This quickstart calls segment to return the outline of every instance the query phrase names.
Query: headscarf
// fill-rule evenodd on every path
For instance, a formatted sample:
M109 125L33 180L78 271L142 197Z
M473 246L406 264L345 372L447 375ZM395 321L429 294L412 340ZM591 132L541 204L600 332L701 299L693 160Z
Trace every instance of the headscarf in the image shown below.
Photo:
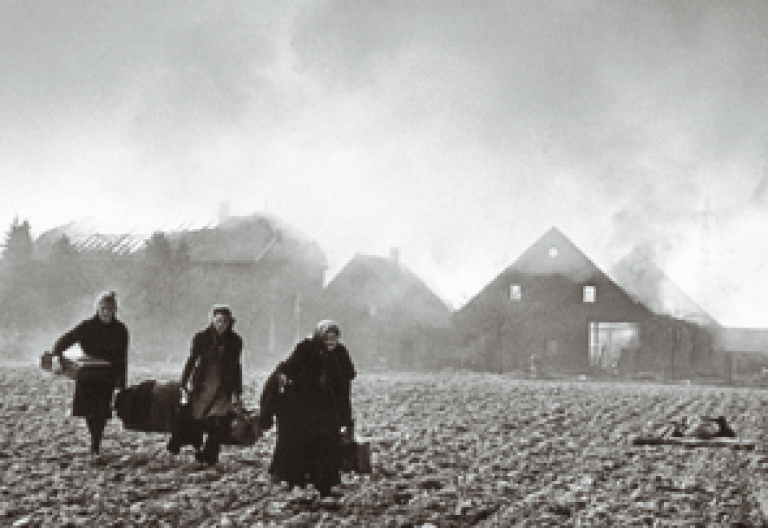
M113 291L102 291L97 297L95 301L95 308L98 312L100 306L103 304L111 304L117 311L117 306L116 293Z
M235 320L231 309L228 305L224 304L214 304L211 310L210 317L211 325L213 322L213 320L216 315L226 315L230 322L229 328L231 329L234 324Z
M321 320L316 326L313 334L313 338L318 341L322 341L323 337L328 333L335 333L337 337L340 337L340 332L339 325L335 321L331 320Z

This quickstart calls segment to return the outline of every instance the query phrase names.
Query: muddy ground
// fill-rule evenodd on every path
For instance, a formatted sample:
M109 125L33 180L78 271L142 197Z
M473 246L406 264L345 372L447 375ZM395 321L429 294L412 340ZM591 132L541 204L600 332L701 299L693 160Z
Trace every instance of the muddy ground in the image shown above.
M768 464L763 413L768 403L768 392L762 390L609 383L516 380L504 376L463 373L427 374L363 373L354 384L354 406L360 436L373 439L374 475L345 474L338 498L320 500L314 491L292 492L270 483L266 470L274 443L274 432L267 433L253 448L224 447L220 464L212 468L195 463L189 448L177 457L164 452L168 435L125 431L117 418L108 425L100 461L89 457L84 422L68 416L74 384L66 378L57 378L35 367L16 364L0 366L0 526L253 526L273 524L291 526L699 526L762 525L767 519L762 506L768 502ZM759 441L756 451L737 451L725 448L632 447L631 436L650 431L679 416L700 414L727 416L741 437ZM131 369L131 384L146 379L177 379L179 369L166 367ZM246 404L254 407L266 372L246 372Z

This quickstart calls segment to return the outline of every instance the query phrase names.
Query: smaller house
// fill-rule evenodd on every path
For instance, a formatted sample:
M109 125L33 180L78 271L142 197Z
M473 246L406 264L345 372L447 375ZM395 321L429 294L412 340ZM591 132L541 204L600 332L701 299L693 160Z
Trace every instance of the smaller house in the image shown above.
M331 318L340 324L343 340L349 348L355 362L360 366L402 369L433 368L443 364L443 355L449 346L442 346L450 340L451 312L447 305L428 288L425 283L400 262L397 251L393 250L390 258L356 254L329 283L324 290L322 308L318 313L318 319Z
M715 348L724 358L724 374L727 379L734 374L762 374L763 370L768 369L768 329L758 328L719 328L715 335Z
M713 336L721 325L676 284L653 261L648 253L636 248L621 260L610 270L617 283L635 299L649 308L656 316L643 324L644 336L644 349L667 358L666 371L671 375L691 375L695 373L712 373L720 367L721 359L715 351Z

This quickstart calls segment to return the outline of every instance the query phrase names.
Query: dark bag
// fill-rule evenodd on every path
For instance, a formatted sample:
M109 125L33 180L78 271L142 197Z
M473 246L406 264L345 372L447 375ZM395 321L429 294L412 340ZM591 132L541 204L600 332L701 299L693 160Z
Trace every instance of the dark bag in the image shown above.
M52 372L53 368L53 356L51 352L45 351L41 358L41 368L47 371Z
M249 446L253 446L261 435L259 424L260 415L257 412L244 410L240 410L235 412L231 417L229 431L229 436L225 439L223 443L228 445Z
M180 382L168 382L160 383L150 379L138 385L129 387L118 394L115 401L115 406L119 418L121 418L126 429L148 432L174 432L181 407L180 400Z
M191 445L198 449L202 446L203 441L203 430L202 423L193 418L191 405L185 404L179 406L178 411L174 419L171 437L167 447L170 452L178 454L181 447L187 445Z
M362 474L370 474L372 471L370 442L359 442L354 439L353 424L351 424L346 430L340 433L340 440L342 460L341 466L341 470L347 472L354 472Z

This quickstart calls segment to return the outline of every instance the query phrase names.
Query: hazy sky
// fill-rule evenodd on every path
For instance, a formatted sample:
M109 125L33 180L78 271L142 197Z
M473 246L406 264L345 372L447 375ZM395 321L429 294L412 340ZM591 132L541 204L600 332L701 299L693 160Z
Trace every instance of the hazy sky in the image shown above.
M356 252L387 255L390 247L400 247L401 260L456 307L467 301L551 226L557 226L605 270L638 245L648 249L682 288L703 303L725 325L768 326L768 1L567 1L259 2L0 0L0 222L10 225L15 215L30 221L35 233L86 215L105 231L166 229L186 221L215 221L219 202L229 201L233 215L267 210L317 240L328 253L332 273ZM709 229L703 229L707 199Z

